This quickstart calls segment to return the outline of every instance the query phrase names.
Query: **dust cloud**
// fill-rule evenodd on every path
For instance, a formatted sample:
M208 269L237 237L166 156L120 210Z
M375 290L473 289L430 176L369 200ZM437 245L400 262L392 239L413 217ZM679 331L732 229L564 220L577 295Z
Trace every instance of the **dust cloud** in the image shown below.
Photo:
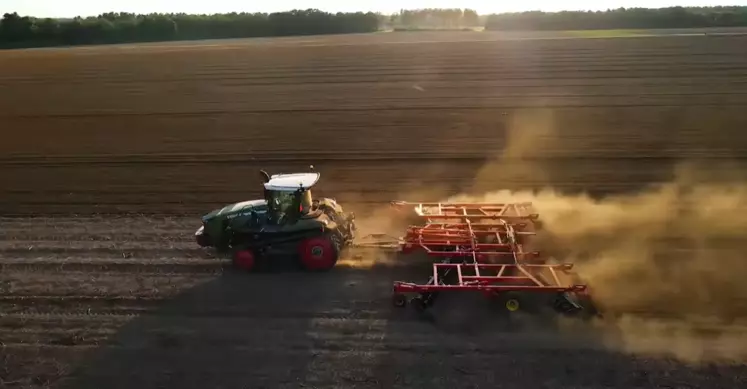
M551 159L538 159L536 153L564 153L565 139L558 136L550 115L537 115L514 120L507 146L501 155L478 172L471 191L444 200L451 201L501 202L531 201L539 213L543 224L534 244L546 256L564 262L574 263L576 271L589 286L596 304L609 315L600 322L591 324L603 337L607 345L629 352L663 354L694 362L718 359L747 360L747 259L747 216L743 212L747 207L747 182L744 171L736 163L705 161L683 161L675 165L671 180L653 185L638 192L596 198L584 193L574 194L561 193L552 186ZM480 193L481 181L496 175L506 179L508 189ZM511 180L522 177L533 182L539 189L523 190Z
M376 266L398 266L398 257L395 249L378 248L374 246L379 242L383 242L395 244L400 236L410 223L407 217L388 205L362 208L366 211L362 214L356 213L356 248L344 252L338 263L343 266L358 269L370 269ZM373 244L369 247L364 245Z
M420 224L420 220L406 207L398 209L387 204L376 206L365 204L357 207L356 214L357 237L356 244L361 245L377 242L385 242L395 244L409 226ZM408 255L406 259L397 255L396 250L383 248L378 249L370 247L355 247L353 250L349 250L343 254L338 263L349 268L362 269L370 269L374 267L390 267L416 263L428 262L427 256ZM437 201L440 196L448 192L445 186L422 188L419 182L413 182L412 187L401 190L393 200L400 200L417 199L423 201ZM435 172L426 172L426 174L435 174Z

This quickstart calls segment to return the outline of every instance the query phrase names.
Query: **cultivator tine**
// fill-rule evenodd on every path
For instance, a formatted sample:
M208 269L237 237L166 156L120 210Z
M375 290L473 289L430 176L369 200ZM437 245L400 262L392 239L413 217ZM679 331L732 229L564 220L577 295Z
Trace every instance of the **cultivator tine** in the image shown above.
M433 305L440 293L437 289L432 291L425 291L418 293L418 296L412 299L411 302L418 310L423 310ZM433 271L431 276L425 285L428 286L443 286L447 285L447 279L452 272L451 268L440 269L434 266ZM441 261L442 264L447 264L451 263L451 258L446 258Z

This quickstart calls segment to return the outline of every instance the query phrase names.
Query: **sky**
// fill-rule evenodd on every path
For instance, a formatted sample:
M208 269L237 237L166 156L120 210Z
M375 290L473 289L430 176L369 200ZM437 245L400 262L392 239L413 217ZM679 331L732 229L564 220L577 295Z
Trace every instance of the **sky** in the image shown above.
M283 11L293 9L315 8L331 12L368 11L391 13L403 8L407 9L422 8L469 8L477 10L480 14L534 10L554 11L563 10L600 10L623 7L643 7L652 8L674 6L747 5L747 1L734 0L730 1L706 0L619 0L615 1L605 0L425 0L360 0L354 1L332 0L277 0L264 2L240 0L47 0L0 0L0 13L17 12L23 16L53 17L92 16L107 12L160 13L182 12L189 13L263 12Z

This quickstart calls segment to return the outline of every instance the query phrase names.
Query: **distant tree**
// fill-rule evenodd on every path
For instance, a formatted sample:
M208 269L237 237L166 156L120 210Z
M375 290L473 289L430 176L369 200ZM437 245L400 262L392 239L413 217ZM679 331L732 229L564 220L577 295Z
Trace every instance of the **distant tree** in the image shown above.
M0 46L11 47L115 43L201 39L234 38L269 36L373 32L378 30L381 24L381 15L373 13L329 13L314 9L271 13L236 13L209 15L167 14L153 14L141 15L111 12L102 14L96 17L82 18L78 17L68 20L40 19L29 17L21 17L17 13L5 14L0 22Z
M178 26L168 15L151 14L147 15L139 16L136 30L139 41L164 41L176 39L178 32ZM103 23L112 24L105 19L104 18Z
M717 7L674 7L654 9L636 8L621 8L604 11L567 11L550 13L537 11L488 15L485 26L487 30L547 30L614 29L637 28L645 29L666 28L742 27L747 25L747 6Z
M34 23L34 20L28 17L21 17L15 12L11 14L7 13L3 15L3 19L0 23L0 36L4 40L10 42L20 42L33 39L36 32L36 27Z
M476 11L468 9L444 9L429 8L425 9L402 10L397 14L393 15L392 20L392 24L405 28L442 28L451 29L479 25L479 16Z
M462 25L465 26L472 27L480 25L479 14L474 10L469 9L465 9L463 14L462 21Z

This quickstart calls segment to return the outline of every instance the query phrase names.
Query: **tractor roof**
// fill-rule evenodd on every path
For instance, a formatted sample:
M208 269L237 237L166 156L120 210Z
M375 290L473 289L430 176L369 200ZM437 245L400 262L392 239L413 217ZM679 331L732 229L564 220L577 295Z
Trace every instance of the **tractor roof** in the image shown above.
M314 186L318 181L320 177L320 173L316 172L311 172L307 173L276 174L271 176L269 182L264 183L265 189L270 190L287 191L300 189L298 188L308 189Z

